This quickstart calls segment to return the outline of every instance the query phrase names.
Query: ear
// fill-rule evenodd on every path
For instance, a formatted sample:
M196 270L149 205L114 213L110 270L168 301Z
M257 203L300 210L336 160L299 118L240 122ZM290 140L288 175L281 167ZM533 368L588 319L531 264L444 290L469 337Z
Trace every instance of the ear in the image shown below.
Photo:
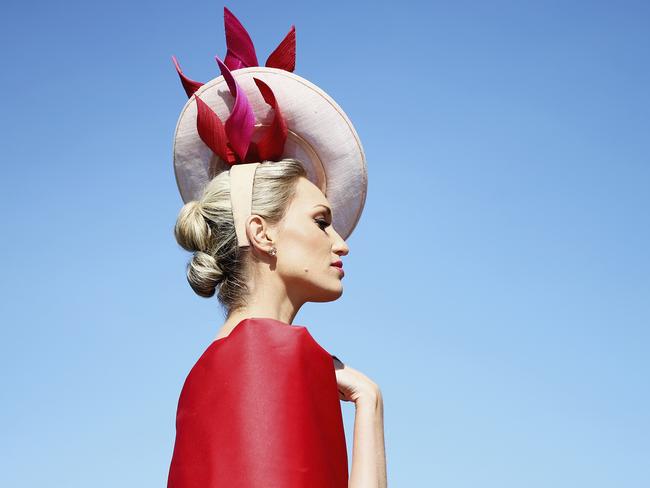
M267 254L273 246L274 238L274 230L263 217L253 214L246 219L245 226L246 232L251 248L255 248L260 252Z

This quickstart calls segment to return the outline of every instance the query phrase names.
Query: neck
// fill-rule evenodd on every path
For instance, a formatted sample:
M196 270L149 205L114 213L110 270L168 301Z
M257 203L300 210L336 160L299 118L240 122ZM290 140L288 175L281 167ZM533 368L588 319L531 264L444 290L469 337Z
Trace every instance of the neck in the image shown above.
M278 283L273 283L267 282L254 286L249 285L250 294L247 300L247 304L240 308L233 310L229 313L225 322L218 333L216 338L226 337L236 325L246 318L271 318L291 325L302 304L292 300L284 286Z

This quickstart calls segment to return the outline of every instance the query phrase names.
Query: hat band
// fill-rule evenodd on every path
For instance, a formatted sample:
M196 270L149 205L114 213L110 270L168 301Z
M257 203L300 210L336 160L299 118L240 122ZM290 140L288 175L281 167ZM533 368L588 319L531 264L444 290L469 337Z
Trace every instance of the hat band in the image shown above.
M255 171L260 162L253 163L242 163L232 165L229 171L230 179L230 195L234 224L238 243L238 247L246 247L250 245L246 232L245 225L247 218L251 215L252 201L252 193Z

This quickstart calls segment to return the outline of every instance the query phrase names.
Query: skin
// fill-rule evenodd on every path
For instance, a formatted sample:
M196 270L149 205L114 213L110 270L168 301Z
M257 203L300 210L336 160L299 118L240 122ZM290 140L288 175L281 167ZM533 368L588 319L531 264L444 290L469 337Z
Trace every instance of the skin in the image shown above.
M245 222L252 257L249 261L251 279L248 284L250 294L247 307L231 311L215 339L226 337L239 322L248 317L267 317L291 324L301 306L307 302L326 302L338 299L344 291L339 270L331 264L349 253L348 246L332 225L331 205L318 187L305 178L299 178L296 187L296 195L290 204L284 217L277 225L271 225L258 215L250 215ZM387 484L383 421L383 399L378 385L362 373L336 359L334 361L340 401L354 402L355 408L354 436L349 488L385 488ZM269 254L273 246L278 250L274 257Z

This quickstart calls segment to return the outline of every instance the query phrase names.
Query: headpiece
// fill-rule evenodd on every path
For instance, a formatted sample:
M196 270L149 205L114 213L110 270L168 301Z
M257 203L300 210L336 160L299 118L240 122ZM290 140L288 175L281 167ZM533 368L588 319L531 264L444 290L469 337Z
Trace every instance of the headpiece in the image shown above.
M259 66L253 43L243 24L224 6L224 17L227 51L223 61L216 56L221 75L204 84L190 79L184 75L176 58L171 56L189 100L182 109L176 128L173 149L176 180L184 202L199 199L207 183L221 171L230 171L231 200L239 247L249 246L244 227L245 220L251 213L253 178L260 162L294 158L303 163L309 180L321 189L332 206L333 226L345 240L352 233L363 210L367 191L367 177L365 157L360 140L350 120L336 102L317 86L294 73L296 41L294 25L263 66Z

